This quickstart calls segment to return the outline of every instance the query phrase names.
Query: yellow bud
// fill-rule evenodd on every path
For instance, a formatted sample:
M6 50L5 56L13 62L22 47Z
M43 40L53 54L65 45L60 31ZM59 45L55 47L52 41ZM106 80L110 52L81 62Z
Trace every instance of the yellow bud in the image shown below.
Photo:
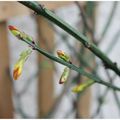
M70 61L70 56L65 53L65 52L61 50L57 50L57 54L59 58L63 59L64 61L72 63Z
M71 70L67 67L65 67L63 72L59 81L59 84L62 84L66 82L68 78L70 71Z

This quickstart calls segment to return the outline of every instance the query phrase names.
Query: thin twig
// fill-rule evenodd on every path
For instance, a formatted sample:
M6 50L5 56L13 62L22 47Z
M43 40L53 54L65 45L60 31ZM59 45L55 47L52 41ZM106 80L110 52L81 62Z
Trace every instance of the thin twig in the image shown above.
M95 118L100 112L102 107L102 105L104 102L104 100L107 95L110 88L108 87L107 87L104 92L100 97L99 95L98 101L99 103L95 113L91 116L91 118ZM112 78L110 76L109 82L110 80L111 85L113 81L116 77L116 76L115 74ZM107 70L104 71L107 73Z
M79 9L81 17L82 17L83 23L85 27L86 29L87 27L87 29L90 33L94 33L93 32L89 25L84 11L81 5L78 1L75 1L75 3Z
M106 88L103 94L104 95L102 95L98 98L99 104L96 111L92 116L91 118L93 118L97 116L100 112L103 104L104 102L104 100L108 93L109 89L109 88L110 87ZM120 102L118 97L115 91L113 89L113 94L116 101L116 103L118 107L118 108L120 112ZM116 75L114 75L111 79L110 75L106 69L105 71L112 85L113 83L114 78L115 80Z
M116 105L118 108L120 114L120 101L118 96L116 92L116 91L113 90L113 92L114 98L116 102ZM113 83L113 79L111 78L110 73L106 70L107 77L108 77L111 83L112 85Z
M120 39L119 40L120 36L120 28L113 37L112 40L112 41L108 47L105 53L108 54L110 53L115 46L116 44Z
M98 43L101 43L103 40L107 32L109 27L110 27L110 25L114 17L116 9L117 9L118 2L116 0L113 4L110 14L104 28L103 29L103 33L102 31L101 37L98 41Z

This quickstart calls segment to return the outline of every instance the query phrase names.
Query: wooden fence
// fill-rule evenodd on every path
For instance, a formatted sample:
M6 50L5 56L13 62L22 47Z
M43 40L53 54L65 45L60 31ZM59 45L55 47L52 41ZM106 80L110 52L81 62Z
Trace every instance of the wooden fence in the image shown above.
M9 54L8 41L7 28L6 23L7 25L7 20L12 17L22 15L26 15L31 14L31 11L22 5L16 2L0 2L0 118L13 118L14 109L12 99L12 86L9 73ZM38 83L38 110L38 118L42 118L48 112L52 106L54 102L54 96L53 91L54 93L53 82L53 69L51 66L51 68L46 70L43 69L40 73ZM51 41L47 41L47 42L50 46L51 50L52 49L54 45L54 33L48 23L42 17L38 17L40 18L37 18L38 29L38 33L41 32L43 33L43 36L53 40L51 43ZM40 2L43 4L49 9L53 10L67 5L72 4L72 2ZM83 104L81 105L87 104L85 105L87 106L79 108L81 109L80 111L83 115L83 117L88 117L89 113L89 101L88 101L90 96L87 93L82 101L79 101ZM43 56L39 54L38 59L38 63L45 60L49 62L50 64L50 61ZM38 36L41 41L40 47L45 48L45 44L43 38L40 37L42 36ZM44 31L48 31L46 36L46 32ZM83 111L81 110L84 109ZM47 77L46 75L47 73Z

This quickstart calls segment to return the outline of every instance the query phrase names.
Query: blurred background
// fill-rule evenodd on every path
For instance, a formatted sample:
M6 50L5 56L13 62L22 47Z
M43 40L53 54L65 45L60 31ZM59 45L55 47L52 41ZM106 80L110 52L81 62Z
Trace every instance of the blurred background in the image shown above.
M52 54L56 56L56 50L60 49L64 51L70 55L72 63L77 66L81 66L88 72L100 77L101 79L109 82L119 87L120 86L119 77L113 72L109 70L106 70L102 62L89 51L85 49L83 45L82 45L72 37L61 29L45 19L41 16L37 16L34 12L17 2L2 2L1 0L0 5L0 118L120 118L120 93L99 84L95 84L90 87L82 93L74 93L70 90L76 85L88 80L88 79L75 72L71 70L70 75L68 81L64 85L60 85L59 82L60 77L64 68L64 66L57 63L53 61L34 51L30 57L25 64L22 74L18 80L14 82L12 75L14 65L18 59L21 52L27 48L26 44L22 42L17 40L8 30L7 26L11 25L15 26L29 35L33 37L40 47ZM120 54L119 50L120 44L120 2L73 2L75 1L67 2L62 1L54 2L41 2L40 3L52 11L58 16L63 19L71 25L81 32L86 36L104 52L112 61L117 62L118 66L120 66Z

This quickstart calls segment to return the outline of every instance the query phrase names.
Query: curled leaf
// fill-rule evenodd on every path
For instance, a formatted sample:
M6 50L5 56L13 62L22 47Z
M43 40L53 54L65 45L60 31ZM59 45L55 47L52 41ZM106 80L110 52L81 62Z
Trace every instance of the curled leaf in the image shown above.
M16 63L13 70L13 76L14 80L17 80L20 76L22 72L23 66L25 62L28 58L31 53L32 53L32 49L26 49L28 50L24 50L20 55L20 57Z
M59 83L60 84L62 84L66 82L68 78L70 71L71 70L67 67L65 67L63 72L60 78Z
M21 74L22 72L23 66L23 62L21 61L20 63L20 61L16 63L14 67L13 74L14 81L15 80L17 80Z
M84 91L87 87L93 84L95 82L93 80L89 80L84 83L82 83L76 86L72 89L72 92L76 93Z
M57 54L59 58L63 59L64 61L72 63L70 61L70 56L65 53L65 52L61 50L57 50Z
M33 42L33 38L25 33L20 31L21 30L18 30L15 26L9 25L8 27L12 34L18 38L19 39L23 39Z

